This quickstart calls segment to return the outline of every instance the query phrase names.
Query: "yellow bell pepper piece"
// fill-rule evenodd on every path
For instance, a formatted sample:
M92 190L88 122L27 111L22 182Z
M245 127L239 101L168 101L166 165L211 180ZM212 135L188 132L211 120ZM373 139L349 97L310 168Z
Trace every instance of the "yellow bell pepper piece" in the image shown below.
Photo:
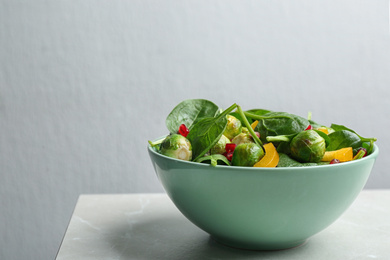
M263 146L265 151L265 154L262 159L261 159L252 167L276 167L279 161L279 155L275 147L272 143L268 143Z
M352 147L345 147L347 148L342 148L338 150L332 151L326 151L321 161L329 162L333 160L333 159L337 159L341 162L351 161L353 158L353 151Z
M328 129L325 128L325 127L321 127L316 130L318 130L328 135L329 133Z
M259 122L257 119L256 121L254 121L251 125L251 129L252 127L253 131Z

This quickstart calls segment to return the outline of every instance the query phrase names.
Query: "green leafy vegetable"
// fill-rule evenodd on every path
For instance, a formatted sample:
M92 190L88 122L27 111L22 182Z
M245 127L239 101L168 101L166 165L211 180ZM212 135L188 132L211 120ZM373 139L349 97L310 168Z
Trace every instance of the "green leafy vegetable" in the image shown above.
M378 139L374 138L365 138L356 133L355 131L351 129L346 127L346 126L336 124L332 124L331 127L333 129L336 131L340 131L344 130L349 131L353 133L358 136L361 140L363 142L369 142L374 141L374 142Z
M362 144L363 148L365 148L367 150L367 154L371 154L373 150L374 146L374 140L370 140L370 142L365 142Z
M185 100L178 104L169 114L166 119L166 125L170 133L177 133L178 129L181 124L185 124L189 130L200 120L206 117L212 117L216 116L219 112L219 107L212 102L207 100L201 99L188 99L190 100Z
M272 111L264 109L249 109L251 110L247 110L247 112L255 115L261 116L269 113L272 112Z
M336 131L328 135L330 142L330 143L326 149L328 151L332 151L347 147L351 147L355 149L362 147L362 142L359 136L353 132L352 132L348 130L339 130L341 131Z
M282 153L279 153L279 161L277 167L301 167L310 166L325 165L330 163L328 162L308 163L301 163L293 159L286 154Z
M205 163L209 163L213 166L224 164L229 166L231 165L230 163L224 155L220 154L214 154L212 155L201 157L194 162Z
M254 120L259 120L259 124L255 128L260 134L262 140L265 141L267 136L287 135L296 134L306 129L310 123L308 120L302 117L284 112L270 112L262 115L258 115L247 112L244 112L245 116Z
M218 141L222 135L226 127L227 123L227 115L236 108L237 104L234 104L231 106L216 117L210 117L204 118L197 122L190 131L186 138L191 142L193 149L193 161L195 161L206 154Z

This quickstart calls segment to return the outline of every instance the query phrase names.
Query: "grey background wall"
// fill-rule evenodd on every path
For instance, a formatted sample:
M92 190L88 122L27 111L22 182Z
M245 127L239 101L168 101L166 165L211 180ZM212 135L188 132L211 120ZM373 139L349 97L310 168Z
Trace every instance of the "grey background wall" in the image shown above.
M237 101L244 109L259 108L291 112L304 116L311 110L314 119L325 124L340 123L354 129L364 136L377 136L381 154L365 188L390 188L390 176L387 169L386 151L390 150L389 137L390 52L389 11L388 1L335 0L257 1L182 1L176 0L154 1L99 0L67 1L36 0L32 1L0 0L0 259L54 259L79 194L86 193L111 193L164 192L155 176L146 151L147 140L166 134L165 117L178 102L188 98L206 98L225 108Z

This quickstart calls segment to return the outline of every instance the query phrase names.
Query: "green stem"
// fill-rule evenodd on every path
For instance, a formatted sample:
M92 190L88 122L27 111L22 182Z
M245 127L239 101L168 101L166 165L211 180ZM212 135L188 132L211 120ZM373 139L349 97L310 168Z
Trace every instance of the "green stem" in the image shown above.
M362 150L360 150L353 158L353 160L355 160L363 158L366 151Z
M374 142L378 140L375 138L366 138L360 137L362 142Z
M252 137L257 144L262 147L263 145L262 141L261 141L255 133L248 121L245 114L247 112L243 112L243 111L239 105L237 105L237 110L241 117L245 125L252 136Z
M217 161L213 158L211 158L211 163L210 161L211 166L215 167L216 165L217 167Z
M161 144L165 138L165 137L162 138L153 142L149 140L148 143L149 143L151 147L155 147Z
M268 142L290 142L291 138L289 136L283 135L279 135L281 136L267 136L266 138Z
M306 119L311 120L312 116L312 112L310 110L308 113L308 118Z
M222 113L217 116L217 118L220 118L227 115L235 109L237 108L235 107L239 106L235 103L229 107L222 112Z
M367 150L367 154L371 154L373 150L374 144L374 140L371 140L370 143L370 145ZM375 140L376 142L376 139Z

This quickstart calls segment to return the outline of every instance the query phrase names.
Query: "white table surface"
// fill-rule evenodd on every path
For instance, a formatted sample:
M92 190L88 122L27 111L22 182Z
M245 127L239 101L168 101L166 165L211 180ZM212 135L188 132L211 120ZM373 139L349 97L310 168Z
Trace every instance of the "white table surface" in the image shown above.
M276 259L300 260L311 259L316 260L329 259L334 260L381 259L390 260L390 190L363 190L350 208L339 219L326 229L310 238L304 245L292 249L276 251L253 251L231 248L218 243L211 239L209 235L188 221L175 207L166 194L124 194L102 195L81 195L77 203L56 258L58 260L73 259L92 259L96 260L105 259L167 259L171 260L180 259Z

